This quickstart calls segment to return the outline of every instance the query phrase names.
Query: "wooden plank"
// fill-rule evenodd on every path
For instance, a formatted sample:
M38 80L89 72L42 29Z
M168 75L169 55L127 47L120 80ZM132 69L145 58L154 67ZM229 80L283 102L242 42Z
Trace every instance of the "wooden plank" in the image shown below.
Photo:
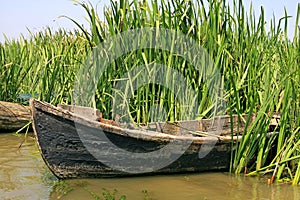
M0 101L0 130L3 131L12 131L17 130L28 124L31 118L31 114L30 109L28 106L24 106L20 104L8 102Z
M81 106L72 105L58 104L57 107L68 111L76 114L89 119L93 121L100 121L100 118L102 118L102 115L98 109L90 108L85 107Z

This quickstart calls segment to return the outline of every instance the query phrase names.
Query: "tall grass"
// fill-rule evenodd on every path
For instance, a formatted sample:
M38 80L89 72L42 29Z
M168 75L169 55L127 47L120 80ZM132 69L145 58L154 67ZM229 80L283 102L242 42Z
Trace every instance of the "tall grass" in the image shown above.
M245 7L241 1L233 1L232 7L225 1L207 1L207 7L202 0L140 1L111 1L111 5L103 11L105 17L102 22L94 7L88 3L77 2L87 12L91 30L87 30L75 21L68 18L78 25L79 31L72 33L61 30L55 33L48 29L44 32L32 35L31 39L20 38L20 40L7 41L0 46L1 67L0 72L1 92L0 100L16 101L19 94L23 93L38 94L41 99L54 103L72 102L72 87L75 79L75 75L87 56L96 46L110 38L123 32L133 29L150 27L157 28L164 28L181 32L194 39L196 44L206 49L220 72L224 91L222 98L226 101L226 113L231 114L238 114L242 120L246 120L246 125L241 142L234 145L231 162L231 172L239 174L243 172L250 175L267 173L271 175L270 182L277 181L290 181L294 184L300 184L300 155L299 151L300 113L300 70L299 66L300 50L300 36L299 29L300 7L299 3L296 19L294 38L288 38L287 32L288 22L288 14L282 17L277 24L275 19L269 21L270 29L266 29L266 21L263 7L259 16L254 16L251 4L249 9ZM214 102L207 97L208 89L192 64L170 51L165 51L157 49L138 49L120 57L110 64L104 75L98 83L94 105L98 107L107 117L114 117L113 108L111 103L114 99L114 88L118 82L122 82L123 75L128 71L142 65L148 67L157 64L163 64L178 71L184 75L197 93L197 98L199 105L197 113L199 117L211 117L214 113L213 106ZM138 123L150 121L153 116L152 108L158 109L167 108L165 117L169 120L180 120L180 106L176 95L168 89L156 84L151 84L131 91L133 95L123 103L129 104L129 112L131 119ZM270 130L269 126L273 113L281 113L280 124L280 129ZM241 118L244 113L256 116L254 121L250 123L250 118L245 119ZM149 36L149 41L156 39Z
M2 44L0 44L0 60L1 64L0 73L0 90L2 91L0 94L0 99L6 101L18 101L20 94L24 94L37 97L49 102L56 103L60 102L64 99L70 102L72 92L71 90L73 85L72 83L75 77L76 70L84 60L87 49L87 42L79 31L69 32L61 29L56 32L52 32L51 28L46 28L45 30L37 33L31 33L31 37L28 39L22 36L17 40L7 40Z

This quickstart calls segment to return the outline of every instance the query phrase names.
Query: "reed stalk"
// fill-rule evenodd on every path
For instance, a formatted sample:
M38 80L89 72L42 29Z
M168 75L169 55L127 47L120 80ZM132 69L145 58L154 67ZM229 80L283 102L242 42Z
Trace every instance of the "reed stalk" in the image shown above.
M238 174L244 172L250 175L270 172L275 181L289 180L294 184L300 184L299 140L300 112L300 72L299 67L300 59L300 36L299 29L300 5L298 5L294 35L292 39L287 36L288 12L277 23L275 19L270 20L270 29L266 29L266 21L263 7L259 16L253 14L252 4L249 9L244 6L242 1L234 0L232 5L225 0L211 1L172 0L122 1L111 1L109 6L103 11L105 18L100 19L95 8L89 3L75 1L87 13L90 29L86 29L71 18L67 17L78 26L78 30L71 32L61 30L54 32L48 28L26 39L21 36L19 40L8 40L0 45L0 100L17 101L20 94L29 94L54 104L63 102L68 103L72 102L73 94L72 90L77 72L93 49L108 39L126 31L139 28L153 27L159 34L159 28L174 30L185 34L194 40L196 44L204 48L212 58L217 69L220 73L223 87L221 98L226 101L226 114L238 114L241 120L247 121L240 143L232 143L231 171ZM187 81L196 93L193 101L198 103L197 118L209 118L217 113L215 100L208 98L209 88L202 78L202 72L198 72L193 65L173 52L154 48L152 49L138 49L122 56L109 63L100 63L109 65L98 83L93 105L101 110L106 118L115 118L112 103L119 94L123 100L120 106L128 105L123 115L130 115L130 120L139 123L149 122L153 116L153 109L165 109L165 119L172 121L181 119L183 110L178 101L178 94L158 84L149 84L136 89L136 76L123 75L141 65L150 72L153 67L162 64L183 74ZM270 130L269 126L273 113L281 113L280 129ZM126 94L115 90L117 83L125 83ZM243 120L242 114L257 115L252 123L249 118ZM121 43L129 45L125 38L120 38ZM146 39L153 42L156 38L152 36ZM173 76L165 76L170 81L174 80ZM195 55L187 55L190 59L196 59ZM141 39L141 44L148 41ZM274 132L270 138L269 132Z

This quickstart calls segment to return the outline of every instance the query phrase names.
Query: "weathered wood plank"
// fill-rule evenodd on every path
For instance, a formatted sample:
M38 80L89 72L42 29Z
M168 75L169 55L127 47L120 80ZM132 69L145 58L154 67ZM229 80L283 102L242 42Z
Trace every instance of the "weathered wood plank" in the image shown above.
M30 120L31 118L31 114L30 109L28 106L24 106L20 104L8 102L0 101L0 130L3 131L12 131L17 130L21 128L27 124Z
M50 170L59 178L88 178L105 177L128 176L139 175L137 174L120 171L103 163L94 157L90 152L98 152L100 157L109 159L113 156L117 157L120 164L128 162L128 155L124 154L114 155L115 150L106 148L108 145L106 141L101 139L105 135L119 148L125 150L125 152L140 153L150 152L161 148L168 143L165 138L159 139L154 139L151 141L143 140L143 138L131 137L110 132L108 130L91 127L65 119L47 112L40 109L36 109L33 114L34 120L34 128L39 148L43 158ZM154 170L142 174L161 174L189 172L195 172L211 170L223 170L229 167L230 153L230 143L217 143L206 157L199 159L199 151L203 142L199 141L191 144L187 151L171 164L158 170ZM141 163L149 162L150 157L142 157L136 162ZM78 136L78 130L89 130L85 136ZM170 153L177 154L176 149ZM85 138L85 143L82 142L81 138ZM85 147L89 145L89 150Z

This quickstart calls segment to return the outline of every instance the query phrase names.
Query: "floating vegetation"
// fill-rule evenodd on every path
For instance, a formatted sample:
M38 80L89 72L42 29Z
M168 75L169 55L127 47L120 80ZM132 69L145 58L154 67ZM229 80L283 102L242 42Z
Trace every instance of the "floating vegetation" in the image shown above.
M67 182L69 181L58 180L60 181L55 181L55 182L52 189L51 198L57 199L61 199L66 198L70 195L71 195L72 191L77 190L81 188L85 190L88 194L84 197L90 196L92 199L99 200L126 200L126 196L122 195L119 197L117 188L112 191L111 191L105 188L102 189L102 193L95 192L88 188L88 183L85 181Z
M55 182L52 189L53 193L52 197L57 198L55 199L60 199L65 196L72 191L73 191L73 189L70 185L70 184L64 181L55 181Z

